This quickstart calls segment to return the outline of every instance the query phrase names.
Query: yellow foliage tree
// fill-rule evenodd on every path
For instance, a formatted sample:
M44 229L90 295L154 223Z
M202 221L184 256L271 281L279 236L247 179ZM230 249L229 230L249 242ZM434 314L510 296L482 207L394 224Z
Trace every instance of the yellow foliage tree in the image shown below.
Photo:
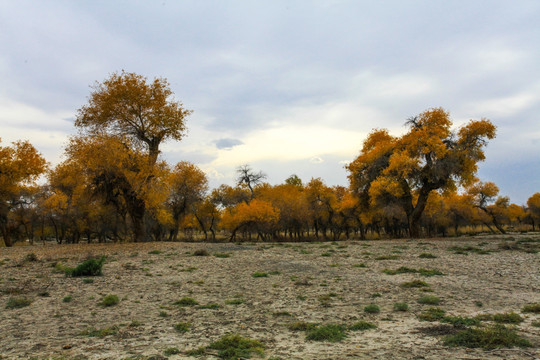
M451 128L452 123L448 112L439 107L426 111L408 120L409 131L400 137L393 137L385 130L374 130L364 142L360 155L347 166L352 191L366 204L373 206L383 203L396 202L406 213L410 237L420 237L420 219L431 193L436 190L453 190L459 185L469 185L474 181L478 162L484 160L485 156L483 150L488 140L495 137L495 126L488 120L471 121L454 132Z

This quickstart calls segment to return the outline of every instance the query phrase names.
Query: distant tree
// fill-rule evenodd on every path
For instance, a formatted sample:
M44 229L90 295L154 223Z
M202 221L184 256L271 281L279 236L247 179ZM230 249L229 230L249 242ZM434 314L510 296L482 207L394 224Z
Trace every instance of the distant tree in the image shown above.
M530 214L532 222L533 227L533 231L535 231L535 224L536 224L540 223L540 192L533 194L527 201L528 211Z
M302 181L296 174L292 174L292 175L288 177L285 181L285 184L289 185L293 185L298 187L302 187L303 186Z
M485 159L483 148L487 144L487 140L495 137L495 126L488 120L471 121L454 132L450 129L452 125L448 111L435 107L407 120L409 131L401 137L393 137L385 130L374 130L364 142L360 155L347 166L352 191L361 199L368 199L371 206L383 203L393 202L399 205L406 214L410 236L415 238L420 236L420 220L430 194L436 190L453 190L459 185L469 185L474 181L478 162Z
M30 201L29 195L34 194L37 186L35 182L39 177L47 168L47 163L40 153L27 141L18 141L9 146L0 146L0 233L4 241L5 246L9 247L13 245L16 240L12 237L17 237L19 223L13 221L12 212L15 208L22 206L25 202Z
M486 214L493 224L502 234L506 233L501 223L505 215L505 211L509 204L509 197L497 197L499 189L495 183L491 182L477 182L468 188L468 193L474 197L474 206ZM487 222L484 222L487 227L493 231Z
M240 165L236 170L237 174L237 186L246 186L249 190L251 194L252 199L254 195L254 187L258 184L262 183L263 180L267 178L267 175L260 171L258 173L253 170L248 164Z

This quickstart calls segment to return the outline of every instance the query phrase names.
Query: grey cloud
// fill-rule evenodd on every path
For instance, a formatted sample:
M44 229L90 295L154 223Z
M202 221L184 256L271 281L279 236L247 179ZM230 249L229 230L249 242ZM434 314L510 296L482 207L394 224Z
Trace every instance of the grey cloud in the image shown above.
M221 139L215 140L214 143L218 149L229 150L236 146L244 144L241 140L228 138L223 138Z

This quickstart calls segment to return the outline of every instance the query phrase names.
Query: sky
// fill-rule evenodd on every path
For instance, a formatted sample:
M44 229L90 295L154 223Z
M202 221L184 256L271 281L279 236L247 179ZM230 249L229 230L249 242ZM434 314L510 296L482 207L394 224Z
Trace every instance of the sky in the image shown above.
M348 185L346 164L358 156L363 141L374 128L387 128L396 137L406 132L405 119L437 106L448 110L456 128L472 119L489 118L497 127L497 137L486 146L486 161L480 165L478 175L482 181L493 181L513 203L525 204L529 196L540 191L540 13L539 1L485 1L393 0L385 1L203 0L117 1L111 0L49 1L0 0L0 137L4 146L18 139L28 139L53 166L61 161L68 138L77 132L73 125L78 109L87 103L92 85L124 69L150 78L166 77L177 100L195 112L187 118L188 133L182 141L163 144L163 158L173 165L181 160L194 162L207 173L212 187L234 183L236 167L248 163L255 171L263 171L271 184L280 184L293 173L306 182L320 176L328 185Z

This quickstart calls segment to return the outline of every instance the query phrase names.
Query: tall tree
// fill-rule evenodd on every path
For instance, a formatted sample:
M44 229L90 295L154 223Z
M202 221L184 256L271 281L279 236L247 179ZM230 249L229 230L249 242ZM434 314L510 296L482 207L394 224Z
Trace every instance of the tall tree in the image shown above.
M123 72L113 74L101 83L95 83L87 104L79 109L75 123L80 132L79 138L72 141L68 152L82 154L82 159L93 165L91 175L96 187L111 195L121 196L125 203L134 228L134 241L149 240L145 227L145 216L150 202L155 203L155 198L149 197L149 189L157 190L161 187L156 183L159 178L159 172L164 171L165 164L158 161L161 144L168 140L181 140L185 132L185 119L192 111L184 109L182 103L174 99L167 80L158 77L151 82L139 74ZM83 153L92 153L100 157L91 159ZM110 149L115 151L116 155L112 156L105 154ZM106 148L100 149L90 149L88 145Z
M401 137L393 137L385 130L374 130L364 142L360 155L347 166L351 188L361 199L369 199L370 204L396 202L406 213L410 236L415 238L420 236L420 220L431 192L437 190L453 190L459 185L469 185L474 181L478 162L484 160L485 156L483 150L488 140L495 137L495 126L489 121L484 119L470 122L456 131L451 130L452 123L448 112L441 108L433 108L409 119L406 123L410 130Z
M39 177L47 168L47 163L40 153L27 141L17 141L10 146L0 147L0 231L6 246L12 246L14 242L13 236L17 229L10 216L12 210L26 200L26 194L36 192L31 189L36 186L35 182Z

